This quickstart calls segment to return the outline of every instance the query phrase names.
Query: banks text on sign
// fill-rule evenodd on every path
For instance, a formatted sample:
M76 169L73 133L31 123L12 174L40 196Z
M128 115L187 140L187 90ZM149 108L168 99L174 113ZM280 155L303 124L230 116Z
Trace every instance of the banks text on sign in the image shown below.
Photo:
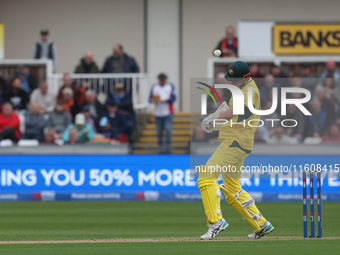
M340 24L276 24L273 28L273 52L276 54L340 54Z

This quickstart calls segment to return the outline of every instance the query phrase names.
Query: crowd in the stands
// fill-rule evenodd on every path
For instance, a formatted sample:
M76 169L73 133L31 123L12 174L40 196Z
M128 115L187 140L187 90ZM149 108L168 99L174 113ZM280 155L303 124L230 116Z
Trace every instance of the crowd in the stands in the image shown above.
M37 78L27 65L20 65L15 76L5 79L0 69L0 145L16 143L20 140L37 140L41 144L73 144L91 142L118 142L125 143L130 142L135 120L135 115L132 103L131 94L126 92L124 80L117 80L112 81L113 93L107 93L104 104L100 103L97 97L97 91L92 90L90 82L79 84L66 73L63 77L63 83L57 94L53 93L46 81L38 82ZM121 44L115 44L112 54L106 60L101 71L94 61L91 51L86 52L75 69L74 73L128 73L139 72L139 68L134 58L126 54ZM55 70L57 63L57 48L49 38L49 31L43 28L40 33L41 39L34 47L33 59L45 58L52 59Z
M330 58L325 64L324 70L320 73L312 74L311 69L312 65L308 63L303 63L298 67L299 73L292 75L283 71L280 65L273 64L268 73L261 73L259 70L259 65L255 63L250 63L251 76L256 82L260 92L262 110L266 110L272 107L273 88L278 88L278 108L269 116L261 116L264 125L258 128L255 135L255 142L262 143L276 144L321 143L340 143L340 72L334 60ZM287 115L282 115L280 105L280 92L282 87L299 87L308 89L311 93L311 100L304 105L312 115L304 115L301 110L293 104L287 105ZM217 131L207 135L198 125L194 133L194 141L203 141L212 140L217 138ZM225 93L229 90L218 90L219 94L227 100L230 100L230 95ZM292 93L287 96L290 98L298 98L306 96L301 93ZM219 83L225 82L223 72L216 77ZM282 125L281 120L293 119L297 122L285 121ZM210 103L211 108L210 112L214 111L214 104ZM273 119L278 121L267 121ZM296 127L286 127L284 126L295 126Z

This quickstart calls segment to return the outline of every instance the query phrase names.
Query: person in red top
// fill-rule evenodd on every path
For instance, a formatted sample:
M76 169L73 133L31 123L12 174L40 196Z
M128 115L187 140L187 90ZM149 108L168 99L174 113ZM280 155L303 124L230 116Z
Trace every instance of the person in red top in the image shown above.
M59 90L57 97L57 101L58 100L62 99L63 95L63 92L64 88L68 88L72 89L73 93L73 99L76 104L80 106L84 104L85 100L86 94L85 90L79 85L74 82L68 73L65 73L63 77L63 85Z
M2 112L0 115L0 140L9 139L13 141L13 142L17 142L20 138L21 134L19 128L19 124L20 122L18 116L13 112L13 108L11 104L9 103L5 103L2 108Z
M219 42L214 50L218 49L222 53L220 57L237 57L238 55L238 40L235 34L234 28L232 26L228 26L226 29L226 37L220 40L220 42Z

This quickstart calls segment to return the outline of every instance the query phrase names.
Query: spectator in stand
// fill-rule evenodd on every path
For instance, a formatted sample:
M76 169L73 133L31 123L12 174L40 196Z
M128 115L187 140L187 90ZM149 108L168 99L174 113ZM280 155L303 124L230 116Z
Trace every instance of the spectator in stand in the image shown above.
M307 115L306 133L306 137L322 137L326 128L327 114L322 108L321 106L321 102L316 98L310 102L310 111L312 115L308 116Z
M41 29L40 32L41 40L36 43L34 47L33 56L34 59L51 59L53 63L53 71L55 72L57 68L57 64L58 62L56 45L50 40L49 39L49 30L45 28L46 29Z
M274 129L274 133L272 137L269 138L268 143L271 144L297 144L298 142L298 140L296 138L285 135L285 131L283 127L281 126L276 126Z
M76 130L77 138L77 142L84 143L90 141L94 136L94 132L90 125L86 124L84 114L80 113L78 113L75 117L75 124L70 124L65 131L62 137L62 138L64 142L68 142L70 137L69 136L70 130L74 129Z
M234 28L232 26L228 26L225 31L225 38L221 39L220 41L217 45L214 50L218 49L222 53L220 57L237 57L238 55L238 40L235 34Z
M56 139L56 135L53 129L48 127L44 129L44 140L39 144L48 145L58 145L55 140Z
M47 126L47 122L43 114L40 113L41 111L40 107L38 103L35 102L30 105L29 109L30 110L26 112L25 117L25 132L22 138L25 139L35 139L39 141L43 141L43 131L46 126Z
M294 137L295 138L300 142L302 141L304 133L305 125L305 121L303 113L299 110L295 104L288 104L287 107L287 115L282 117L284 118L282 119L291 119L296 121L297 125L294 127L290 127L286 128L285 134L290 137ZM295 122L290 122L290 124L287 120L287 125L289 125L293 126Z
M118 104L112 99L110 99L106 104L106 109L102 115L100 119L99 124L100 127L99 132L105 136L107 138L119 140L121 134L126 133L127 129L127 122L125 116L118 109Z
M158 74L158 83L156 83L152 86L149 98L149 101L155 104L155 114L154 112L156 122L158 138L158 144L161 151L163 151L163 131L166 130L166 144L168 148L165 149L170 151L171 141L171 134L173 114L174 113L173 108L173 103L176 98L174 84L167 82L167 77L164 73Z
M71 118L73 119L74 116L78 113L78 109L79 107L74 101L73 97L73 93L72 89L68 88L64 88L62 92L62 99L64 106L64 108Z
M335 123L331 125L330 125L328 129L328 136L323 137L322 142L325 143L340 143L340 126Z
M86 92L85 91L82 87L77 84L73 82L69 74L67 73L65 73L63 79L63 85L59 90L58 94L57 99L61 99L63 96L63 90L64 88L68 88L72 89L73 93L73 100L76 105L80 106L84 104L85 100L85 96Z
M68 140L64 142L66 142L66 144L73 145L80 143L78 140L77 131L75 128L73 128L69 130Z
M86 124L90 125L94 132L96 133L96 128L95 121L91 115L90 112L89 105L84 105L82 108L82 113L84 114L85 118L85 120Z
M48 120L48 127L52 128L55 131L57 140L58 138L59 140L66 129L71 123L71 119L68 113L66 112L63 101L60 100L56 102L55 110L49 113Z
M260 78L264 78L266 76L260 72L259 69L259 68L257 63L250 63L249 66L251 73L251 77L254 79Z
M334 80L335 79L330 76L322 80L323 82L322 84L318 84L316 87L316 89L323 88L325 93L325 97L335 103L340 102L340 98L337 93L336 86L337 86L334 81ZM340 84L339 85L340 87Z
M281 91L281 87L289 87L290 85L290 80L288 79L289 77L286 73L282 71L281 66L281 64L277 63L273 63L270 70L270 74L272 74L275 80L275 87L279 88L278 89L278 93L279 99L280 102L281 95L280 93Z
M320 79L320 83L323 84L325 79L331 77L329 78L333 78L334 82L337 85L335 86L340 86L340 70L336 68L336 64L334 60L331 57L326 63L326 67L324 71L321 74Z
M331 100L326 97L325 93L325 89L322 87L317 87L315 91L315 95L321 103L322 110L326 112L327 114L326 126L327 126L332 122L334 121L336 115L335 112L335 103Z
M19 68L19 72L17 73L17 77L19 77L21 81L21 89L22 89L30 96L33 90L37 88L38 84L37 78L35 76L26 65L20 65Z
M74 73L89 74L100 73L100 71L96 63L93 59L93 54L91 51L87 51L83 57L84 58L80 59L80 63L76 66ZM94 89L97 91L99 91L98 87L99 83L99 79L84 79L82 83L82 87L86 89Z
M310 64L307 63L303 63L301 66L301 74L300 76L302 80L302 87L308 89L311 93L313 95L317 81L315 75L311 73L311 71Z
M38 88L35 89L32 93L30 99L30 103L36 102L39 104L41 111L43 114L53 111L54 107L55 109L56 98L54 94L48 90L48 85L46 81L44 81L40 83Z
M137 73L139 72L139 68L134 58L128 55L124 52L123 47L121 44L115 44L113 48L113 55L109 56L105 61L104 66L102 70L102 73Z
M85 104L88 105L90 114L91 116L95 121L96 130L99 130L99 120L101 116L104 109L103 110L103 105L97 100L95 92L91 90L87 90L89 91L86 91L86 95Z
M121 83L116 83L114 87L114 92L112 95L113 100L117 103L119 112L125 115L126 122L127 126L127 128L126 132L129 138L130 142L132 142L131 139L131 135L133 131L135 124L135 112L134 112L132 100L130 94L127 94L124 90L124 85Z
M335 124L334 124L330 126L327 133L322 139L322 143L340 143L340 133L339 126Z
M273 88L275 85L275 80L273 76L274 75L268 74L265 77L264 81L264 85L262 86L260 90L261 100L261 105L266 105L268 101L272 101L272 92Z
M12 84L6 99L8 101L13 105L13 109L16 111L25 110L27 109L27 105L29 101L29 99L27 93L22 89L21 88L21 82L20 78L17 77L13 79Z
M21 133L19 128L20 120L19 122L19 117L13 112L13 108L11 104L7 102L8 103L4 103L2 108L2 112L0 115L0 141L2 140L9 139L13 141L13 142L17 142L20 138L21 137Z
M91 51L87 51L83 57L84 58L80 59L80 62L75 69L74 73L100 73L100 71L97 65L94 61L93 58L93 54Z
M113 48L113 55L106 58L102 72L105 73L139 73L139 68L134 58L130 56L125 53L121 44L115 44ZM104 80L103 88L102 88L105 93L109 96L110 93L112 93L112 85L116 82L122 82L126 86L125 89L132 95L132 88L131 90L132 83L132 79L127 78L125 79L118 79Z
M298 88L302 87L302 79L300 77L296 76L292 77L290 80L292 88L293 87Z
M282 65L276 64L272 64L270 72L274 77L275 78L289 78L287 74L286 73L282 71L281 66Z
M260 72L259 69L258 64L254 63L250 63L249 66L251 72L251 76L256 83L259 89L263 86L265 75Z

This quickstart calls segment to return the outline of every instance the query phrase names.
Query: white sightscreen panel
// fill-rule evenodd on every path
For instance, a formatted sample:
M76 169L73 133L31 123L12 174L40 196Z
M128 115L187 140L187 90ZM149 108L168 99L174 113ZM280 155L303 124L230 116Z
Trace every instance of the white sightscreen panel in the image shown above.
M238 25L239 49L238 48L239 57L269 57L274 56L272 49L272 28L275 23L272 21L240 21Z
M179 71L178 67L179 63L179 1L155 0L148 0L148 28L147 26L148 36L147 40L148 44L147 56L148 62L148 73L151 84L157 82L157 77L160 72L164 72L168 77L170 82L174 84L177 94L180 93L178 88L179 82ZM177 108L178 101L176 99L175 105Z

